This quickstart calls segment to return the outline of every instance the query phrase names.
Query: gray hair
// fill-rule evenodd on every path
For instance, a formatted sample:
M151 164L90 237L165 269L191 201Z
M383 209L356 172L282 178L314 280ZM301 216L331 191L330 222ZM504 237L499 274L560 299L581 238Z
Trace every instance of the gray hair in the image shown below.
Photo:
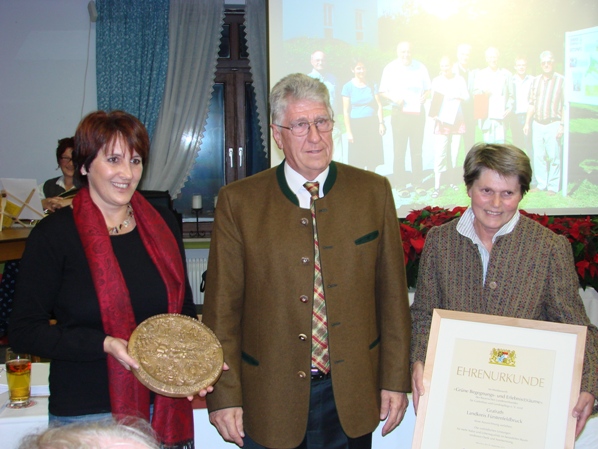
M478 143L472 147L465 158L464 167L464 181L468 189L472 187L473 183L479 178L483 169L489 169L494 171L504 177L517 176L519 181L522 196L529 191L532 177L532 171L529 158L522 150L515 146L506 144L496 144Z
M286 76L276 83L270 94L270 100L271 118L273 124L279 124L283 118L290 101L307 100L318 102L324 104L331 118L333 118L333 111L330 102L329 92L325 84L318 80L301 73L294 73Z
M18 449L103 449L115 446L119 443L135 443L141 447L148 449L160 449L160 445L157 441L154 433L149 424L144 420L132 418L127 418L123 421L118 422L112 419L90 422L75 423L62 426L51 427L41 433L29 435L23 438Z
M554 57L552 52L547 50L545 51L543 51L540 55L540 60L541 62L547 59L554 61Z

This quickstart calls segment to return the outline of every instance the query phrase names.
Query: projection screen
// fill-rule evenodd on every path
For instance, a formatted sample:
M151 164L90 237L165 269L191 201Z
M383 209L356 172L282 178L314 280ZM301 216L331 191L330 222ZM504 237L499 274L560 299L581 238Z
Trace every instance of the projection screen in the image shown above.
M427 205L445 206L470 205L462 178L462 163L473 142L507 142L522 148L530 158L534 175L531 189L519 206L528 211L554 215L598 213L598 3L594 0L406 0L269 0L269 73L270 87L288 73L302 72L323 80L329 89L334 111L334 160L355 165L390 178L399 217ZM279 164L283 156L272 140L272 166Z

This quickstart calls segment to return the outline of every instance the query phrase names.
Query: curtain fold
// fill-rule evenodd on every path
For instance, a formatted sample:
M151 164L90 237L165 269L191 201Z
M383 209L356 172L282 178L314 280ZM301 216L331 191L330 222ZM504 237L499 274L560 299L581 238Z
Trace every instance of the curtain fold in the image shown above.
M99 109L107 110L122 109L134 115L146 126L151 139L155 128L164 92L168 65L169 27L169 0L142 1L138 0L96 0L98 18L96 28L96 50L97 102Z
M246 11L245 18L249 58L256 100L257 109L263 147L267 156L268 153L269 132L268 127L269 122L268 109L268 78L267 69L268 65L267 44L267 15L266 0L246 0Z
M223 0L206 2L201 0L170 0L169 53L168 70L163 100L150 150L150 162L144 174L141 188L149 190L168 190L173 198L177 196L185 182L192 167L203 136L214 79L222 25L224 16L224 4Z

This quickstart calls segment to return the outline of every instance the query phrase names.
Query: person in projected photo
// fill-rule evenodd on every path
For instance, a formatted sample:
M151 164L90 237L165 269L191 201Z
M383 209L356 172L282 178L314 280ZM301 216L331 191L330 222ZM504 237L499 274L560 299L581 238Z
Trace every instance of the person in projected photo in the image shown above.
M534 77L528 73L527 60L524 56L517 56L515 60L513 79L514 97L514 105L513 112L510 116L510 128L512 136L512 143L526 152L533 164L532 137L531 132L524 134L524 128L526 121L529 104L529 96L530 90Z
M278 81L270 93L271 125L274 140L286 157L279 167L275 167L223 187L219 193L209 257L203 313L203 320L222 342L225 360L231 369L223 374L214 391L207 398L210 420L224 439L246 449L281 448L320 449L371 449L372 432L380 425L384 436L400 424L408 404L406 393L410 386L409 363L410 321L403 253L399 225L389 181L380 175L332 161L334 116L325 84L297 72Z
M424 102L428 99L431 86L431 82L427 68L420 62L412 58L412 45L408 42L400 42L397 46L397 58L386 65L383 71L380 84L380 94L391 102L392 106L391 124L393 138L394 160L393 172L391 176L393 185L399 189L398 194L400 198L407 198L414 192L420 195L425 195L427 190L422 186L424 178L422 151L425 122ZM411 171L406 171L406 159L408 146L411 158Z
M554 71L554 57L551 51L543 51L540 56L542 73L534 78L530 89L528 110L523 131L526 136L531 133L533 150L533 164L537 185L532 191L545 191L550 196L554 195L560 190L562 164L561 143L564 130L564 77Z
M591 323L579 294L578 278L575 269L572 248L567 238L520 214L519 203L530 187L532 172L529 159L521 149L508 144L482 144L475 145L466 156L463 177L472 204L460 218L431 229L427 235L421 259L414 302L411 307L412 323L411 355L413 399L416 412L421 396L427 393L423 384L423 372L433 310L435 308L518 318L548 321L587 326L588 331L585 352L581 390L575 407L570 411L577 420L576 435L581 432L589 416L598 411L595 401L598 394L598 329Z
M178 224L173 214L167 209L152 207L136 189L148 158L149 138L146 129L138 119L123 111L96 111L83 118L76 131L73 159L76 184L82 186L70 207L62 208L40 221L31 231L22 259L8 335L10 344L15 351L31 353L50 359L49 425L62 425L78 421L96 421L112 416L138 416L151 421L162 442L169 447L189 447L193 442L193 416L190 402L186 398L174 399L152 393L135 378L130 368L139 369L139 364L127 352L128 339L137 325L149 317L165 313L178 313L197 318L185 265L184 250ZM205 396L211 387L200 392ZM57 323L50 325L51 316Z
M440 61L440 75L432 79L432 105L430 109L430 114L434 120L434 189L430 198L437 198L441 192L441 178L444 184L455 191L459 191L459 170L457 164L457 159L461 145L462 137L466 130L466 126L463 113L463 103L469 99L466 82L460 75L455 75L451 68L451 59L447 56L443 56Z
M497 48L491 46L486 50L485 55L487 66L476 73L474 84L474 93L479 97L474 97L474 101L484 97L486 102L486 114L485 118L479 120L479 126L482 131L484 142L491 143L505 143L505 137L507 118L513 107L514 99L512 79L512 74L507 70L499 66L499 60L500 54Z
M385 134L386 128L384 123L382 105L378 93L378 85L368 82L366 75L367 71L365 63L360 59L352 59L351 70L354 76L351 80L344 85L342 90L343 110L348 146L348 163L356 167L374 171L378 165L384 164L384 157L381 137Z
M72 154L74 147L74 137L68 137L59 140L56 155L57 163L63 175L50 179L38 187L44 211L51 212L63 207L68 206L72 203L72 198L77 190L74 184L74 166L72 160ZM73 195L65 195L66 191Z
M466 82L469 95L469 100L461 102L465 125L465 132L463 135L464 149L470 149L475 144L476 122L474 112L473 91L477 69L472 69L470 63L472 47L469 43L463 43L457 46L456 61L453 66L453 73L462 77Z
M340 105L336 104L339 100L337 89L337 81L335 76L331 72L327 70L327 61L325 53L320 50L315 50L310 57L310 62L312 69L307 75L322 82L327 88L330 98L330 103L335 113ZM334 152L333 159L340 162L345 162L346 155L344 153L344 149L342 139L342 134L338 126L333 129L332 134L334 145Z

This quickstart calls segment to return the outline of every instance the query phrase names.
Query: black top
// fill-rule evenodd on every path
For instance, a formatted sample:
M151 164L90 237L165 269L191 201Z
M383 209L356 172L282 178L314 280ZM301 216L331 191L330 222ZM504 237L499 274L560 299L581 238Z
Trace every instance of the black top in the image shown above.
M58 416L71 416L110 412L106 355L103 350L103 343L106 336L102 324L99 304L82 244L75 226L72 209L68 207L60 209L38 223L29 236L23 256L9 328L9 341L14 350L51 359L49 412ZM154 315L167 312L167 298L165 285L144 246L137 228L131 232L111 237L113 248L129 291L135 318L138 323ZM179 246L184 267L184 250L179 229L172 213L166 209L157 208L174 234ZM197 317L188 279L182 314ZM51 317L57 319L57 325L48 325Z
M44 183L43 187L43 191L45 198L51 198L56 197L65 192L64 188L57 184L57 182L60 178L59 176L55 178L49 179Z

